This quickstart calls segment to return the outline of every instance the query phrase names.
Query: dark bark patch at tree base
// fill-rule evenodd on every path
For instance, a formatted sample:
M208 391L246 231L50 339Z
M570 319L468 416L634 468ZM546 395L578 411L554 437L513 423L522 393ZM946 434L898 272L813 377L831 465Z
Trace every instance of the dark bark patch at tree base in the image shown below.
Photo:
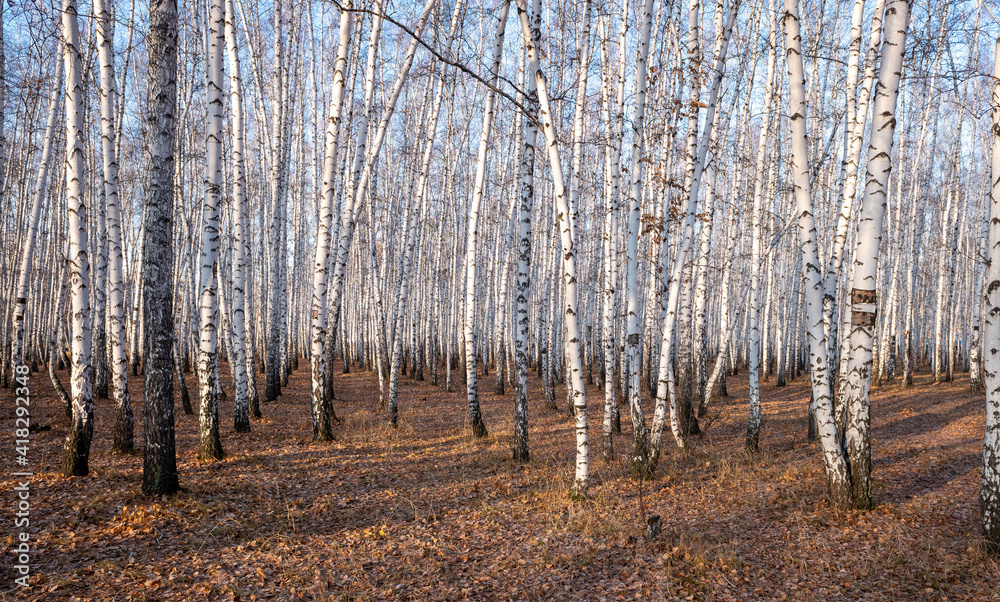
M476 438L484 438L488 436L488 431L481 417L477 416L473 419L472 429L473 433Z

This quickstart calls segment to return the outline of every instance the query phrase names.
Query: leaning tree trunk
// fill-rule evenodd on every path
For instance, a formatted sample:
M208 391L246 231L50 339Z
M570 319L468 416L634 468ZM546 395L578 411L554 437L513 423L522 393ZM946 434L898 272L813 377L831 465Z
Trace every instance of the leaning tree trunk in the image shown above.
M179 490L174 437L174 410L172 374L173 317L170 267L174 260L172 232L174 196L174 164L178 20L176 0L151 0L147 41L148 55L148 98L146 132L148 176L143 219L144 242L142 272L143 318L146 335L143 340L144 384L144 463L142 491L146 495L171 494Z
M845 441L850 460L853 504L860 509L871 508L870 385L874 335L878 263L887 196L896 121L895 112L909 18L910 0L890 0L886 6L884 25L885 34L873 107L873 116L866 181L857 231L853 278L851 292L851 330L849 338L849 355L842 394L847 413Z
M692 154L692 169L680 239L669 278L665 317L661 334L661 345L657 376L656 403L652 424L649 454L649 471L655 469L661 453L661 444L669 406L671 431L679 448L686 447L685 432L679 419L676 397L670 390L673 385L673 367L672 362L673 340L683 276L693 243L695 218L701 183L713 134L729 42L740 3L734 0L727 17L713 67L714 73L709 95L705 125L696 149ZM687 411L691 413L691 399L681 400L688 405ZM690 424L696 426L697 420L692 414ZM685 383L690 388L690 379Z
M726 374L731 363L730 343L734 337L734 325L739 321L734 319L735 309L731 307L731 281L735 254L731 253L723 259L721 282L719 291L720 307L719 328L720 344L716 357L715 365L707 381L698 409L698 418L706 416L716 384L720 385L720 394L727 397ZM734 247L739 237L738 221L741 216L734 208L730 208L727 218L727 246ZM750 119L751 99L748 92L739 118L739 123L748 123ZM748 134L748 128L740 126L735 148L739 150L743 149L745 140ZM755 68L745 69L745 90L750 90ZM733 179L734 183L742 181L743 173L743 162L738 162ZM751 13L751 19L759 20L759 6Z
M805 93L798 4L798 0L785 0L785 13L784 24L788 71L791 150L791 166L801 252L801 262L805 287L813 403L823 452L831 502L838 507L850 507L850 483L847 463L837 439L837 430L833 418L833 405L823 319L824 303L824 283L819 261L817 235L810 190Z
M854 92L857 87L860 53L861 36L860 25L864 7L864 0L857 0L852 14L851 38L846 89L848 93L847 121L845 125L844 156L841 168L840 188L841 200L837 215L834 238L827 262L827 273L825 277L824 320L830 365L831 388L836 377L834 357L838 348L837 286L846 247L848 231L855 202L857 183L865 125L867 118L877 53L882 33L882 22L885 0L876 0L871 25L865 72L860 91L856 98Z
M66 91L65 100L66 124L66 187L70 249L69 253L72 369L71 380L72 420L64 447L63 472L65 476L86 476L90 470L88 464L93 428L93 407L91 373L91 323L89 294L90 278L88 251L87 210L83 188L85 178L83 93L82 78L83 70L76 0L64 0L62 7L62 20L65 61Z
M411 275L415 261L414 255L419 239L419 223L427 208L428 181L433 153L435 136L446 85L447 69L442 64L429 122L424 129L427 133L415 187L416 195L410 208L406 233L395 308L395 326L389 372L388 420L393 427L398 427L398 385L405 323L404 319L411 295ZM463 2L459 1L455 6L445 48L450 52L451 47L463 8ZM423 375L419 355L414 361L415 371ZM501 29L506 20L507 4L502 8ZM498 34L502 39L502 29ZM420 350L414 345L415 351Z
M576 439L576 460L574 484L570 494L579 497L585 497L589 483L589 449L586 405L581 358L581 339L578 321L577 279L573 216L570 211L563 178L555 129L544 76L541 69L526 10L526 0L516 0L528 62L528 74L534 76L540 105L540 116L546 137L561 236L565 293L565 318L567 354L573 397Z
M41 157L29 214L28 228L21 251L21 261L17 279L13 317L13 328L11 362L15 370L24 363L24 322L28 298L31 269L34 259L34 248L36 241L41 208L47 189L48 174L52 160L52 150L59 113L59 103L62 97L63 73L65 62L62 51L56 61L56 70L48 110L48 115ZM57 41L56 47L62 49L62 41Z
M365 163L374 94L375 67L383 21L381 17L381 0L375 2L369 34L368 51L365 74L364 98L354 152L350 183L343 186L342 214L339 221L335 222L331 243L336 250L331 257L336 260L333 267L332 286L328 293L331 297L328 301L327 337L325 338L324 353L327 358L327 373L324 379L326 390L323 394L333 399L333 363L337 322L339 315L340 294L337 289L342 290L346 267L341 262L341 253L346 258L353 233L354 224L356 217L354 206L355 193L363 173L362 169ZM386 360L383 356L382 360L385 368Z
M358 135L358 149L353 169L352 181L354 190L345 190L345 197L337 239L336 260L333 272L333 284L330 292L329 311L331 318L326 330L332 334L338 332L350 248L361 205L367 194L372 174L404 83L411 69L422 31L437 0L428 0L413 30L413 38L384 107L381 119L366 160L363 152L369 121L365 119ZM366 106L372 96L375 49L369 53L369 63L366 75ZM327 357L332 359L332 349L335 336L329 336L326 343ZM372 43L377 44L378 30L372 34ZM375 21L380 24L381 20L377 15ZM328 374L327 384L332 384ZM327 364L332 366L332 361Z

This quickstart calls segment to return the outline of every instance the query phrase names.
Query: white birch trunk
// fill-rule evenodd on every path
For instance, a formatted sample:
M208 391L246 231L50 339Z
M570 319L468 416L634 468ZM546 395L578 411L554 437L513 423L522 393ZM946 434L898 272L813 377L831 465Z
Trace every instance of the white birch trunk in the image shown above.
M248 363L247 318L246 290L248 281L247 274L247 214L245 149L244 142L244 115L242 81L233 0L225 0L226 19L225 28L225 38L230 66L230 99L232 143L232 167L233 239L232 279L233 295L232 303L233 329L233 347L230 351L234 378L234 431L239 432L249 432L251 408L249 386L255 371L251 357ZM248 371L251 378L248 383Z
M628 377L627 382L627 395L633 429L633 442L631 452L631 469L633 476L645 479L648 475L649 445L648 434L641 404L640 389L640 348L639 315L638 242L640 230L641 199L644 146L644 124L646 97L648 60L652 19L653 0L646 0L641 15L640 37L636 52L635 85L635 105L633 117L633 144L631 165L629 170L630 184L626 280L627 316L627 336L626 345Z
M525 104L530 114L524 117L523 147L515 150L521 152L518 221L518 258L516 303L515 376L515 401L513 459L519 462L527 462L530 458L528 430L527 389L530 320L529 311L529 299L531 279L532 215L533 210L535 158L538 129L537 122L538 105L535 78L525 75L522 55L521 87L526 90ZM537 43L536 35L540 39L540 30L532 28L532 42ZM535 10L541 3L536 0Z
M117 134L115 118L117 103L113 36L115 25L113 4L109 5L108 0L95 0L95 11L98 16L97 27L101 77L101 124L104 189L107 206L107 228L109 248L109 288L108 327L111 351L111 382L116 411L113 450L122 453L133 452L134 420L127 385L127 371L125 317L125 299L122 240L122 225L119 192L119 170L116 145Z
M855 28L855 17L860 20L859 12L863 12L863 6L855 6L852 15L852 43L848 74L848 117L845 127L845 158L842 166L841 201L836 223L833 246L829 256L828 267L824 285L824 326L827 332L827 341L830 359L834 358L838 340L836 291L843 260L855 200L862 147L877 59L877 52L881 39L885 0L876 0L871 23L869 45L867 52L865 74L856 100L854 94L857 83L858 59L853 55L860 46L860 22ZM835 378L835 372L830 371L831 379Z
M485 177L487 150L493 122L496 99L496 93L493 88L497 85L503 46L503 39L509 6L509 2L504 2L497 27L492 58L488 71L491 88L487 92L474 179L472 197L470 201L467 235L464 333L467 397L473 433L476 437L485 437L488 433L482 418L478 395L476 343L474 325L476 302L476 280L479 215Z
M972 246L976 251L973 257L975 276L972 300L971 338L969 346L970 376L970 392L979 392L984 389L983 372L983 340L981 326L984 313L980 303L982 296L985 273L988 266L984 259L988 257L991 247L986 247L989 240L990 222L988 218L982 218L979 236L979 243ZM1000 113L1000 103L995 102L994 111ZM1000 168L996 172L1000 177ZM993 135L1000 136L1000 131ZM996 80L993 85L998 85Z
M847 412L846 445L850 460L853 504L859 508L871 508L870 401L871 368L874 334L878 263L894 140L896 103L904 53L910 6L910 0L889 0L886 5L884 22L885 34L873 107L873 121L866 180L857 232L851 295L851 330L849 340L849 356L842 395Z
M366 159L361 151L368 129L368 119L364 120L358 139L359 151L356 155L352 178L353 185L345 190L341 219L337 239L336 261L333 274L333 286L330 292L329 312L332 319L327 325L327 332L334 333L339 330L341 309L350 247L361 205L366 197L374 168L404 83L411 69L418 44L418 38L427 22L436 0L427 0L420 17L413 30L414 38L408 48L402 65L387 99L377 131ZM375 48L371 46L366 80L366 107L370 102L373 92L373 79L375 56ZM328 357L332 358L332 343L336 337L330 336L326 345ZM372 32L372 43L377 44L378 30ZM376 17L376 22L381 26L381 19Z
M686 444L678 410L676 406L676 396L668 394L669 381L672 381L671 355L682 281L694 237L694 225L701 182L712 137L730 38L740 3L734 0L726 21L718 54L715 58L713 79L710 89L705 124L697 150L693 157L694 166L688 191L682 232L668 283L668 292L665 317L661 334L661 343L657 381L656 404L652 424L649 456L651 470L658 463L669 400L671 429L678 447L684 448ZM692 425L696 424L694 416L690 416Z
M948 309L952 276L953 265L950 261L950 249L948 234L952 227L952 221L957 221L957 216L953 217L955 200L953 188L949 187L946 196L946 202L944 211L941 216L941 230L939 242L937 266L937 284L936 303L934 317L934 342L933 361L934 383L940 383L949 380L946 376L944 362L945 346L949 333L944 331L947 327L945 314Z
M339 154L339 141L342 117L346 72L347 56L353 23L352 2L347 0L341 13L338 48L335 65L333 88L326 131L326 148L323 163L321 199L317 225L317 232L311 303L312 312L310 362L312 382L312 409L313 439L320 441L332 440L332 398L328 393L331 389L325 381L328 373L327 362L333 359L326 356L326 337L331 336L327 331L328 312L327 305L330 259L331 231L336 200L335 179Z
M581 354L581 339L577 312L578 306L576 258L573 217L568 204L561 166L557 139L544 76L541 69L526 10L526 0L516 0L525 47L528 58L528 76L534 75L539 100L541 120L546 139L559 223L563 264L563 278L565 289L565 318L570 376L574 400L576 443L576 460L574 484L570 494L576 497L585 497L589 483L589 452L588 429Z
M71 332L71 384L72 420L64 446L63 471L64 476L86 476L89 472L89 457L93 428L93 407L91 373L91 323L89 291L90 275L88 252L87 208L83 188L85 179L84 130L83 68L76 0L63 0L61 14L66 83L65 94L66 133L66 190L68 211Z
M748 317L749 329L747 357L749 415L745 446L749 449L754 450L758 449L761 418L759 381L760 377L760 283L762 235L761 215L764 189L766 150L772 110L776 71L776 48L777 40L772 3L772 9L769 14L770 43L765 91L765 106L761 121L757 150L752 207L752 218L749 313Z
M602 118L608 138L604 153L604 214L602 230L603 252L601 303L602 308L600 338L602 344L605 376L604 381L605 399L602 435L604 443L602 456L605 461L612 461L614 457L613 440L614 429L613 421L617 400L615 369L616 348L614 327L616 286L618 281L615 236L615 218L618 201L619 147L612 139L611 134L620 122L612 125L610 107L612 101L610 84L606 72L610 66L608 48L609 42L607 29L602 18L599 22L602 65L601 82L602 104Z
M265 335L265 402L275 401L281 393L281 376L280 371L283 321L280 310L286 293L281 285L282 264L286 261L286 242L282 236L282 222L284 210L284 198L281 173L284 167L282 159L283 146L283 112L287 109L283 99L285 92L283 73L286 69L282 2L274 4L274 69L272 81L272 104L270 145L269 192L271 209L268 227L269 256Z
M987 552L993 556L1000 555L1000 37L995 43L995 59L992 90L992 110L989 231L986 270L986 292L984 301L984 369L986 393L986 422L983 452L983 465L980 490L981 514Z
M24 322L28 299L32 263L34 259L34 248L36 243L39 220L48 185L48 174L52 161L52 151L59 114L59 105L62 98L63 76L65 61L63 43L57 39L56 46L61 51L57 56L56 67L48 109L48 114L41 156L30 208L28 231L22 246L21 257L14 302L12 347L11 360L14 370L24 364Z
M224 74L223 65L225 14L222 0L211 0L208 27L208 54L206 66L206 99L207 109L206 156L200 261L199 320L199 354L198 367L200 387L199 420L199 458L204 460L224 458L219 431L218 406L220 384L218 380L218 333L220 321L218 278L219 249L221 233L219 208L222 195L223 174L222 169L222 131L224 115Z
M847 464L837 440L837 432L833 417L832 395L823 316L824 283L818 254L817 233L810 190L806 122L805 87L801 46L798 0L785 0L784 26L786 47L786 61L788 68L791 147L791 166L801 252L802 277L805 284L807 321L813 399L818 430L822 447L831 502L838 507L850 507L850 486Z
M426 128L422 128L427 134L419 170L415 185L416 196L411 207L407 230L395 310L395 326L389 372L388 419L393 428L398 426L398 391L399 365L401 360L404 319L410 297L411 277L414 261L414 252L417 246L419 237L418 226L427 210L427 191L436 130L446 85L447 68L440 64L441 72L438 79L437 86L429 121ZM464 3L460 1L455 6L445 49L450 53L452 44ZM508 4L504 4L501 13L498 35L502 41L502 33L506 20ZM419 358L416 358L417 370L421 370Z

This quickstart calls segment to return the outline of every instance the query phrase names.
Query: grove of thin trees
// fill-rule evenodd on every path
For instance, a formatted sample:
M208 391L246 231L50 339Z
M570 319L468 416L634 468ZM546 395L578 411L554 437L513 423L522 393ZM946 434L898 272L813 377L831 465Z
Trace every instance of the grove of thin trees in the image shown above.
M200 460L224 459L228 434L264 429L270 403L299 402L317 442L332 441L338 429L336 371L363 370L377 377L379 412L395 428L414 412L399 396L400 379L427 380L446 391L464 391L471 437L490 437L492 417L479 401L485 386L511 400L514 461L531 462L530 397L571 420L576 456L571 497L586 498L593 463L623 460L634 479L652 479L664 457L710 428L711 407L737 373L749 380L745 452L757 456L767 440L760 382L808 379L812 394L801 438L817 442L834 508L873 508L872 387L910 387L918 370L943 383L966 371L974 392L985 391L986 424L980 497L986 549L1000 556L1000 10L987 0L546 0L149 0L49 0L0 4L0 266L3 387L24 386L20 365L58 392L69 426L62 467L66 477L88 475L96 398L114 400L114 452L143 454L142 492L169 495L180 488L174 432L176 394L182 413L198 416ZM311 376L310 399L288 399L288 377L298 369ZM232 404L233 424L219 422L222 404ZM183 375L196 372L198 391L189 392Z

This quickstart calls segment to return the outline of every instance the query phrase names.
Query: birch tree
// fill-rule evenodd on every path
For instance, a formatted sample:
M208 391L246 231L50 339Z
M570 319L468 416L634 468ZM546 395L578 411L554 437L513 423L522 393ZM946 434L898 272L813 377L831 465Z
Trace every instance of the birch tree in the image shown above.
M427 210L428 182L433 154L435 137L442 102L446 85L447 70L441 65L441 71L437 79L435 97L430 113L429 126L424 130L427 132L418 174L415 185L416 194L409 218L404 246L403 261L397 298L396 327L393 339L389 372L389 421L395 428L398 424L398 391L399 365L401 360L404 323L402 317L406 310L410 295L410 283L418 234L418 223ZM450 52L464 4L460 1L456 3L445 47ZM505 3L501 10L497 36L501 43L509 5Z
M995 556L1000 555L1000 36L995 44L994 66L992 84L992 124L990 144L991 154L990 176L988 244L985 279L984 318L984 377L986 392L986 423L983 450L983 463L980 490L981 517L987 552Z
M148 166L143 223L144 240L142 260L142 311L146 335L143 339L144 377L144 453L142 490L144 494L172 494L179 489L176 463L172 372L173 320L171 266L173 262L174 149L175 131L178 14L176 0L150 0L149 28L146 40L148 51L148 71L146 155Z
M626 343L628 376L627 393L633 430L633 441L631 453L631 468L633 475L643 478L647 476L648 450L648 433L641 406L639 368L640 370L638 275L638 243L640 224L644 139L643 134L646 98L646 78L652 20L653 0L646 0L641 14L640 39L636 52L635 85L635 103L633 119L632 159L629 171L630 178L626 281L627 315L627 339Z
M474 326L476 303L476 285L478 230L479 212L483 194L488 146L493 123L496 98L495 88L499 77L499 68L502 57L504 31L510 2L505 1L502 7L496 33L492 58L489 68L490 87L487 93L479 145L472 196L470 201L466 251L466 276L464 330L467 391L469 410L473 433L476 437L485 437L488 433L482 417L478 396L476 343ZM529 47L530 31L525 33L525 44ZM519 3L519 15L521 10Z
M63 73L65 62L65 51L62 41L57 41L56 46L61 50L57 54L55 62L55 73L49 100L43 146L30 208L28 229L22 249L14 302L11 362L14 369L24 364L24 322L27 308L32 262L37 237L38 225L47 190L48 178L59 113L59 105L63 95Z
M265 400L283 398L299 424L307 411L299 396L308 378L312 439L326 442L334 437L334 383L344 382L351 401L358 383L379 383L378 410L396 427L421 412L423 374L450 391L455 368L463 409L453 427L487 435L484 413L513 385L511 452L516 463L530 460L529 412L568 409L560 441L575 448L572 496L587 496L591 467L587 393L603 395L602 456L614 463L620 405L629 404L628 461L632 477L648 478L663 460L666 429L678 447L701 446L718 426L710 397L747 386L746 432L739 442L751 455L766 447L770 372L781 387L810 370L809 441L818 439L833 507L865 508L871 505L871 381L922 385L932 379L988 387L988 428L992 429L995 372L991 222L982 212L983 163L994 140L977 105L987 102L977 36L995 26L979 22L987 5L945 2L917 21L919 43L904 62L910 0L819 2L755 0L743 15L739 1L568 3L514 0L521 40L505 40L511 2L278 3L152 1L147 38L143 5L115 15L117 2L96 0L81 32L76 0L4 9L4 25L18 54L0 69L0 283L0 384L45 369L71 426L62 464L68 474L83 474L89 436L112 436L115 453L136 447L126 368L143 377L143 491L156 494L177 491L172 388L193 417L186 379L198 378L199 456L221 458L220 408L233 395L233 429L245 434L260 411L255 380L262 373ZM988 429L984 450L983 515L988 547L998 548L992 533L993 439ZM103 359L114 398L105 421L99 403ZM239 439L252 442L272 429L266 420ZM497 395L480 394L492 368ZM129 41L113 39L120 24Z
M222 128L224 115L223 90L224 81L223 63L225 15L223 0L211 0L208 25L208 54L206 68L207 117L205 182L200 267L199 318L199 373L200 389L199 422L200 432L199 459L220 459L224 456L218 425L218 395L221 385L218 381L218 334L220 322L218 275L218 265L221 228L219 208L222 194Z
M526 462L530 459L528 427L528 392L527 377L529 357L529 297L531 281L532 215L535 190L534 175L538 128L537 123L538 103L536 80L522 71L522 86L525 90L524 102L528 113L524 118L523 147L515 150L521 153L518 220L518 261L517 266L515 364L514 372L515 384L514 409L514 442L513 457L515 461ZM534 0L531 14L533 22L530 39L532 44L540 42L540 28L534 25L540 18L541 0ZM522 56L522 70L524 61Z
M785 0L784 26L789 88L789 105L791 144L791 167L801 253L802 277L805 284L811 379L816 418L824 459L831 501L838 506L848 506L850 498L850 483L847 464L837 440L836 426L833 420L832 392L830 388L829 367L823 317L823 281L818 253L817 236L810 188L806 123L805 81L802 58L798 0Z
M134 419L128 390L125 318L125 287L123 267L122 230L119 191L119 170L116 145L117 133L116 114L118 98L116 84L114 50L114 38L115 16L114 8L105 0L95 0L95 11L98 16L97 26L101 79L101 132L103 171L104 177L103 187L107 205L107 224L109 260L108 334L110 343L111 367L111 387L116 409L113 450L123 453L131 453L134 447Z
M63 472L65 476L86 476L89 472L90 445L93 434L93 399L91 376L91 354L90 275L87 218L87 208L84 195L85 177L82 52L75 0L64 0L62 6L62 28L66 83L65 105L66 125L66 190L68 211L71 331L71 359L72 365L71 384L72 418L64 449Z
M655 467L658 461L667 410L667 397L670 385L667 381L671 378L670 355L673 343L673 334L682 276L693 244L695 215L710 144L712 140L730 36L740 3L736 0L731 5L713 67L714 73L710 89L705 125L698 142L697 149L692 155L693 167L687 189L683 227L672 270L670 274L661 341L656 398L657 402L653 417L651 447L651 465ZM679 447L685 447L684 432L674 395L670 395L670 422L674 437ZM688 407L683 411L692 414L690 394L684 402ZM689 415L690 424L697 426L696 417ZM691 125L697 128L697 119Z
M348 257L355 226L371 180L373 167L377 160L404 84L409 74L420 39L420 34L427 22L436 0L428 0L412 32L413 39L407 50L401 66L385 104L379 124L366 157L361 143L367 135L367 118L358 134L358 146L351 178L352 186L346 191L337 238L337 254L334 269L329 312L333 319L327 329L335 333L339 323L345 283ZM372 86L370 74L374 71L374 48L369 53L370 70L366 73L366 106L370 102ZM331 356L332 338L328 338L327 355ZM377 41L377 31L371 38Z
M247 322L246 318L247 250L247 189L245 155L243 90L233 0L225 0L225 40L230 67L230 92L232 168L233 239L232 282L233 294L232 307L234 342L231 352L234 378L234 431L241 432L250 432L251 396L256 397L255 381L247 378L253 379L255 370L251 356L248 360ZM252 351L253 342L251 338L248 345ZM255 387L250 393L251 382Z
M868 151L868 163L860 216L858 221L851 293L851 328L849 340L849 355L842 394L847 412L846 447L850 460L853 504L859 508L871 508L870 390L872 353L874 337L877 270L886 204L896 121L895 113L910 11L910 0L887 0L884 21L885 37L873 103L872 133Z
M332 439L332 426L331 422L332 400L328 394L329 387L325 381L327 373L325 346L327 331L327 294L330 257L331 228L333 219L335 188L334 180L338 156L344 92L346 79L347 55L353 22L352 3L347 0L341 12L339 38L330 108L326 131L326 147L323 164L323 183L317 227L316 254L313 278L311 352L313 438L324 442Z
M773 0L769 0L770 11L768 63L765 90L765 108L762 116L757 148L752 207L752 230L750 278L749 325L749 348L747 353L749 401L750 414L747 429L745 446L751 450L756 450L758 445L761 419L759 377L760 363L760 280L762 241L762 230L761 217L764 189L766 151L773 103L771 99L775 83L777 52L777 37L775 29Z
M580 330L577 315L578 307L576 261L573 216L569 209L559 155L558 143L544 75L540 66L527 14L526 0L516 0L525 48L528 59L528 72L534 76L539 100L539 113L547 143L547 147L555 192L556 210L558 214L563 262L563 276L565 287L565 319L567 335L567 350L575 413L576 453L575 477L571 495L579 497L586 496L589 480L589 448L586 403L583 380Z

